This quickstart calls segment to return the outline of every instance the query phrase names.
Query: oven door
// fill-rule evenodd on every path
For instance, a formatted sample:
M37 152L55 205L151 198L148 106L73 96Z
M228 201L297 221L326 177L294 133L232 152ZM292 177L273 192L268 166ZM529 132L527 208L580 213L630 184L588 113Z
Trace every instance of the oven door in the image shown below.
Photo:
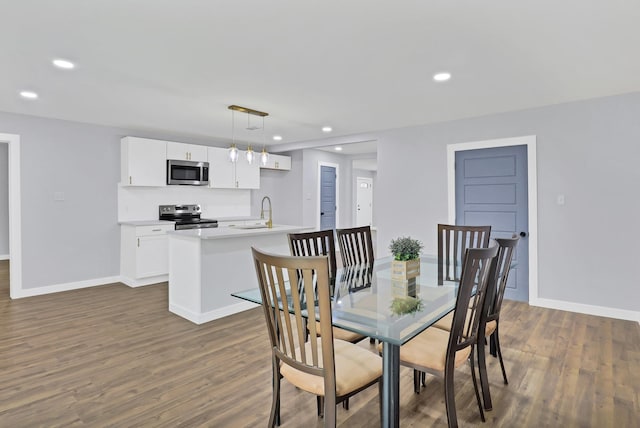
M167 160L167 185L186 185L205 186L209 184L208 172L209 166L209 162L199 162L176 160Z

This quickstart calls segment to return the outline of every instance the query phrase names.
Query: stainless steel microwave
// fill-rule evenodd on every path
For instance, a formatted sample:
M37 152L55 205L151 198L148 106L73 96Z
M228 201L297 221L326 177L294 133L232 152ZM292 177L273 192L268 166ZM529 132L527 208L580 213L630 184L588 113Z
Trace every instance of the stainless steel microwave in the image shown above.
M204 186L209 184L209 162L202 162L178 160L167 160L167 185L187 185Z

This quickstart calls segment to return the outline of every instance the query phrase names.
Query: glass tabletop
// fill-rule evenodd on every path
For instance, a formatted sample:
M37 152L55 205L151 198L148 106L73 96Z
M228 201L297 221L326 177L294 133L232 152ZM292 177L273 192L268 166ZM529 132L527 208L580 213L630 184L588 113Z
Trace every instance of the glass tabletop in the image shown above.
M457 294L458 282L444 281L444 285L438 285L437 260L436 256L422 256L420 260L420 276L411 280L392 279L392 257L376 260L373 265L357 265L338 269L335 282L332 286L332 325L342 328L397 345L402 345L444 316L454 308ZM261 296L258 288L232 293L234 297L261 304Z

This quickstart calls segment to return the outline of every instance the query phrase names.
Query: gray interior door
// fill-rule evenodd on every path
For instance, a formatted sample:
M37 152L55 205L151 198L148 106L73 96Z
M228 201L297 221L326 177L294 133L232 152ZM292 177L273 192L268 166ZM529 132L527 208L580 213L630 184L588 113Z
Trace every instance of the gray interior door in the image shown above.
M505 294L505 299L528 301L528 218L527 147L523 145L456 152L455 173L456 223L463 225L492 225L491 238L510 237L517 233L521 238L514 254L515 267L511 271Z
M336 225L336 168L328 166L321 166L320 181L320 230L335 229Z

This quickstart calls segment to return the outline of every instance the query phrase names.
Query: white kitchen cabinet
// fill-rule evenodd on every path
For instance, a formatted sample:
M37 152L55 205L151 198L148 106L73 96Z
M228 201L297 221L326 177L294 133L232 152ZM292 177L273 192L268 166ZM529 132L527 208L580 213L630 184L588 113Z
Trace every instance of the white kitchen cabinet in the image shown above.
M260 189L260 179L258 162L254 160L254 164L248 164L245 151L239 151L239 156L236 164L230 161L228 155L228 149L222 148L209 147L208 150L210 188Z
M174 224L165 224L138 226L127 224L121 225L121 272L122 282L133 287L166 281L168 277L168 242L167 231L174 230Z
M166 186L166 145L164 141L153 140L135 137L126 137L121 139L121 184L127 186Z
M283 155L270 154L266 165L260 165L260 168L266 169L285 170L291 170L291 157Z
M214 188L235 188L235 171L234 164L229 160L228 153L228 149L213 147L209 147L208 150L209 174L209 187Z
M172 160L184 160L204 162L208 161L207 152L207 146L189 144L173 142L166 142L166 158Z
M255 158L253 164L249 164L246 160L246 151L240 151L238 160L235 164L236 188L243 189L260 189L260 177L259 160Z

